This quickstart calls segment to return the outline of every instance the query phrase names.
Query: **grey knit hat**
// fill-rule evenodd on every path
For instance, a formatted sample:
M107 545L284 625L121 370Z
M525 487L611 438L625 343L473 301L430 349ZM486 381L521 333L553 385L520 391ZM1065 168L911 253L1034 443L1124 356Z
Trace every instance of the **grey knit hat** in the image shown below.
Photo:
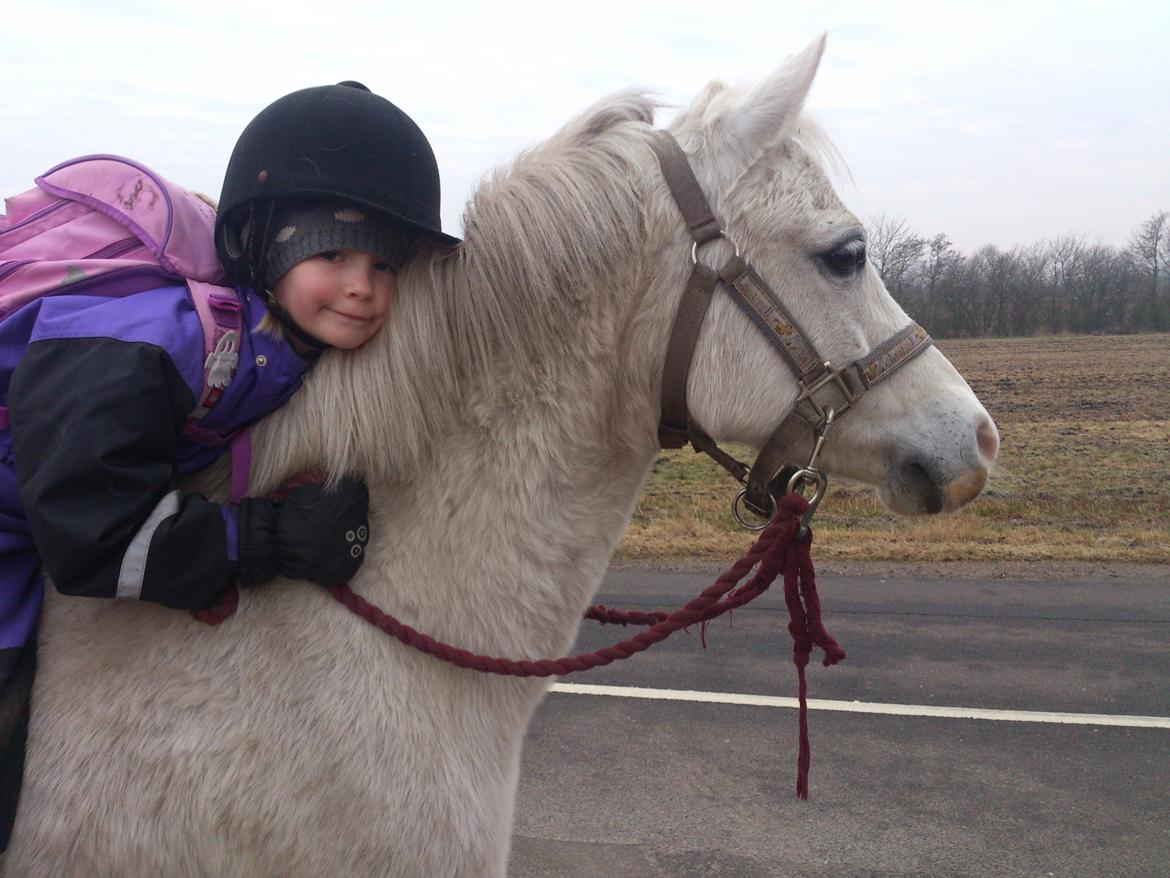
M272 222L273 234L268 251L264 280L269 289L296 264L312 256L332 250L350 249L366 251L380 256L396 270L402 267L409 255L416 235L407 233L387 219L367 208L338 201L333 202L289 203L278 206Z

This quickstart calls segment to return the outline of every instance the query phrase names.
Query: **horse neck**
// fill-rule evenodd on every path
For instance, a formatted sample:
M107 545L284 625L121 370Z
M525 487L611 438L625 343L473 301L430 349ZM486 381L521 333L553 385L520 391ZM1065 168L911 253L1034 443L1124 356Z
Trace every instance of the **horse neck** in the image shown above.
M374 505L397 541L390 555L392 566L416 583L406 600L413 618L429 621L434 631L449 630L463 647L491 653L545 656L569 648L583 611L596 590L655 451L648 382L629 382L621 352L621 296L612 294L616 277L630 274L619 270L609 276L609 296L594 290L570 295L578 305L575 318L562 321L554 339L534 340L526 356L501 358L491 373L468 383L446 431L437 438L430 462L411 477L381 485ZM386 600L404 601L400 587L389 586Z
M260 433L257 458L264 472L263 486L319 459L322 443L336 442L348 422L361 434L347 447L367 446L392 454L398 441L414 442L422 451L401 466L375 466L376 454L365 454L368 466L346 465L333 444L331 471L363 470L371 489L373 547L356 587L368 598L418 628L469 649L497 654L549 655L570 646L582 613L596 589L656 450L650 376L625 350L630 310L638 304L639 258L628 252L576 286L556 291L558 319L546 322L543 334L513 337L514 346L492 345L491 366L419 367L431 375L443 420L423 437L400 434L392 405L372 436L369 417L356 421L355 409L379 408L371 399L344 401L351 387L371 384L357 372L379 368L380 357L355 357L322 364L313 379ZM425 385L409 392L406 379L382 387L390 401L404 404L396 395L423 395ZM404 329L382 349L401 357L400 368L417 352L395 351L394 344L409 344Z

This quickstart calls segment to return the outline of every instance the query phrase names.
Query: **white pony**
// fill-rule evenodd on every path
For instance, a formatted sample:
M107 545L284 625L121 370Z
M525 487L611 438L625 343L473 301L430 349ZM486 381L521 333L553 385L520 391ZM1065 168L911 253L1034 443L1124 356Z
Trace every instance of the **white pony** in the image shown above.
M371 486L373 544L354 589L415 627L479 653L531 658L558 656L569 648L654 457L663 358L672 318L689 270L690 241L649 146L654 103L632 90L605 100L479 187L466 215L466 242L457 252L418 260L402 279L392 319L374 344L325 356L302 391L256 433L254 491L265 492L300 470L359 471ZM214 629L166 608L49 596L43 617L26 782L4 874L11 876L466 876L505 875L523 736L549 681L497 677L460 670L408 649L347 612L323 591L304 583L282 582L242 594L238 614ZM822 52L820 39L747 95L711 85L672 125L720 219L823 353L842 364L863 355L909 322L870 267L837 276L825 256L861 226L836 197L823 174L812 127L799 113ZM821 460L828 471L877 485L887 504L902 513L954 508L979 493L999 441L987 413L943 355L933 348L869 393L832 434ZM725 294L718 292L700 337L688 392L691 414L716 439L760 445L798 394L791 372Z

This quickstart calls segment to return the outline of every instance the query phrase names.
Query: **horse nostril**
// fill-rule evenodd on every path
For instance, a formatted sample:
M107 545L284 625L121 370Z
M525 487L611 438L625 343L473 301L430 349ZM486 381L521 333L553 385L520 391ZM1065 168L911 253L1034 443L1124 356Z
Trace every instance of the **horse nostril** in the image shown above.
M899 472L900 480L905 488L917 496L921 511L931 514L941 512L946 504L946 499L935 480L924 466L916 462L911 461L903 464Z
M993 422L988 418L983 421L977 430L977 442L979 450L989 463L993 463L997 456L999 445L999 438L997 430Z

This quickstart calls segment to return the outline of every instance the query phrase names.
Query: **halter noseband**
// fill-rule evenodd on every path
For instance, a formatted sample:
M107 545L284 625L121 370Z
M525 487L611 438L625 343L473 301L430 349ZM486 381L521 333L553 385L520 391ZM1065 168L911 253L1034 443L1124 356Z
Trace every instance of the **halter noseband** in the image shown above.
M921 326L913 322L863 357L839 369L823 358L765 281L751 267L735 246L735 253L718 272L698 261L698 248L726 234L715 217L682 149L670 133L658 130L650 143L693 240L691 251L693 268L677 311L665 357L658 439L663 448L680 448L689 443L698 451L709 454L744 486L732 507L737 521L752 530L764 527L747 524L738 513L741 498L753 512L770 520L777 504L769 487L797 444L811 431L818 439L810 463L787 478L786 493L798 490L806 480L816 482L817 490L811 509L823 496L828 479L814 466L830 425L841 418L867 389L889 376L932 345L932 339ZM691 419L686 402L687 381L699 333L716 287L721 284L791 368L798 380L802 392L760 451L751 468L727 454Z

